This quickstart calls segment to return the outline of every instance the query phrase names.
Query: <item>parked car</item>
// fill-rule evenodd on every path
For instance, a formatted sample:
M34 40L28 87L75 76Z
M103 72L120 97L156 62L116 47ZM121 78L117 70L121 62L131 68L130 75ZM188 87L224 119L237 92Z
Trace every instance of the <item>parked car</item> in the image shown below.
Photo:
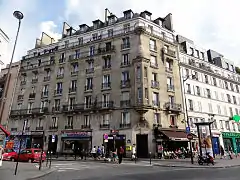
M3 160L6 161L14 161L16 159L17 155L17 153L12 149L4 149Z
M19 161L26 162L40 162L42 149L30 148L32 149L25 149L20 152L19 157ZM47 153L43 152L42 157L42 161L43 163L46 159L46 154ZM16 161L17 159L17 155L14 160Z

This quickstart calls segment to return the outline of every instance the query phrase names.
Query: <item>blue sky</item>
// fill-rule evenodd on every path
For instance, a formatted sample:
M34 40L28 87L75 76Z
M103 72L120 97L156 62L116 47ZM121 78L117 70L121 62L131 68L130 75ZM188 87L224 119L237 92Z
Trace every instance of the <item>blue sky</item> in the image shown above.
M14 61L20 60L22 56L26 54L27 50L32 49L35 43L35 39L40 37L41 32L43 31L56 38L60 37L63 22L66 21L75 28L78 28L78 25L84 23L90 24L92 20L104 18L104 9L107 7L112 12L118 16L121 16L123 11L127 9L131 9L135 12L139 12L147 10L153 13L153 18L163 17L170 12L173 14L173 20L175 32L191 39L198 45L206 49L210 48L223 54L226 58L231 60L240 66L240 58L238 53L240 46L240 37L239 33L240 25L236 20L240 15L239 6L240 8L240 1L236 0L232 0L228 1L224 0L193 0L133 0L49 0L0 0L0 28L3 29L10 38L11 42L14 41L17 25L17 21L13 18L12 14L14 10L19 10L23 12L25 16L23 21ZM12 52L12 42L9 46L9 54ZM9 58L3 61L6 63L9 62Z

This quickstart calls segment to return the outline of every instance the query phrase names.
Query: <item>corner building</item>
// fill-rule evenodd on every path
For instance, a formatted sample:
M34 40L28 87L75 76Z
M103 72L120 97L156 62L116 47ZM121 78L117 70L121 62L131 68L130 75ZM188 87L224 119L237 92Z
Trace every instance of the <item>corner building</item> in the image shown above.
M72 148L77 148L89 150L94 146L100 146L104 141L104 134L108 134L108 139L106 143L107 148L112 149L121 145L136 144L139 157L147 157L149 152L156 152L156 142L163 141L162 136L158 136L155 130L165 132L166 142L171 139L166 134L177 132L183 133L185 124L180 122L183 119L181 89L177 56L177 45L173 34L171 13L164 18L159 18L152 20L151 13L146 11L137 14L129 10L122 12L124 16L119 18L112 14L106 17L105 23L99 20L93 21L92 27L85 24L80 25L77 31L64 22L63 37L57 42L43 33L42 39L36 41L36 47L27 54L21 61L21 68L13 107L10 116L9 128L13 134L19 135L25 119L27 123L26 132L26 146L32 146L44 143L44 148L61 153L73 153ZM44 136L38 132L44 132Z

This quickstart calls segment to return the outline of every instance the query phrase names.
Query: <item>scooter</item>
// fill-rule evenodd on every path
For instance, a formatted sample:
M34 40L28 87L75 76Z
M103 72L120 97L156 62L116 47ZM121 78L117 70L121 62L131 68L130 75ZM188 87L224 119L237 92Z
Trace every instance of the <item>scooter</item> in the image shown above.
M198 157L198 163L199 165L203 165L205 162L208 166L211 162L212 165L214 165L214 160L212 156L208 153L207 152L205 157L200 155Z

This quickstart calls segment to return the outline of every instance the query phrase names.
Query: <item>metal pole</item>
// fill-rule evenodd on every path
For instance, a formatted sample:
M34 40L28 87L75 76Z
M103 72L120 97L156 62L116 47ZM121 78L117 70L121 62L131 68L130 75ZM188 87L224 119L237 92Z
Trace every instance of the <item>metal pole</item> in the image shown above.
M19 22L16 36L14 45L11 58L9 65L9 67L7 73L6 82L4 86L3 91L2 101L0 103L0 123L1 123L3 112L5 104L5 101L7 97L7 92L10 80L10 75L13 59L15 52L17 42L20 29L21 25L21 21L19 18Z
M202 156L202 146L200 132L199 126L200 125L196 124L197 125L197 129L199 142L199 146L200 156Z
M213 142L212 137L211 124L209 124L209 130L211 141L212 148L213 154L214 159L215 158L214 147L214 146Z
M22 133L20 139L19 149L18 153L17 160L15 168L15 172L14 175L18 174L17 173L19 161L19 158L21 150L22 140L24 134L25 126L25 122L24 122L22 130Z
M152 164L151 153L150 151L149 155L150 153L150 166Z
M52 158L51 160L52 156L52 151L50 151L50 161L49 168L51 168Z
M184 83L188 78L184 80L183 81L183 95L185 96L183 96L185 103L185 116L188 128L189 127L190 127L189 119L187 105L187 101L185 93L185 84ZM193 157L192 147L192 143L190 139L189 138L190 147L190 151L191 163L194 164Z
M49 155L49 151L47 151L46 166L47 168L48 165Z
M45 134L43 130L42 134L43 138L42 148L40 160L39 165L39 170L41 170L42 164L43 148L44 148L44 140Z

